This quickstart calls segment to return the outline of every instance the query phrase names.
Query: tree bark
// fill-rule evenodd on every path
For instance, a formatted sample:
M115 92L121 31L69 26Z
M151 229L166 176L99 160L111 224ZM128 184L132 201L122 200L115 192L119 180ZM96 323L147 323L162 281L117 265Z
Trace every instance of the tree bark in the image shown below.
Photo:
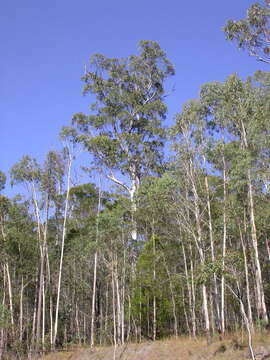
M73 154L69 153L67 176L67 185L65 203L63 226L62 234L61 249L61 250L58 279L57 292L56 308L55 313L54 334L53 339L53 346L55 347L58 329L58 323L59 305L60 299L61 285L62 273L63 263L64 251L66 232L66 226L68 213L69 195L70 191L71 175L72 162L73 158Z
M91 319L91 333L90 346L92 347L94 346L95 334L95 315L96 295L96 291L97 271L98 254L97 250L99 234L99 217L101 206L101 196L100 181L99 183L99 188L98 207L96 221L96 247L94 257L94 270L93 277L92 298Z

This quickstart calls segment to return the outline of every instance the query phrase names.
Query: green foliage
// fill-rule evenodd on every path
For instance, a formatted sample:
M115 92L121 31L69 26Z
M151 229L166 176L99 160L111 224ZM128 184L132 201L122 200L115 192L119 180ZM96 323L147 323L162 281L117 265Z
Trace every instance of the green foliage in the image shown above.
M41 176L41 181L40 190L44 193L48 200L52 200L57 201L57 195L59 195L59 188L62 189L64 181L63 179L65 171L65 162L63 154L61 154L55 151L49 151L46 157L43 168L40 170Z
M5 187L6 180L6 176L1 170L0 173L0 191L2 191Z
M18 273L25 275L33 275L33 270L37 264L38 258L37 246L35 234L35 225L29 214L29 207L27 203L21 203L14 201L6 202L6 209L5 234L6 236L3 245L3 250L5 255L16 267Z
M269 2L266 0L265 4L255 3L247 10L247 14L246 18L237 21L229 20L224 28L225 33L228 40L232 41L236 41L238 47L249 52L249 55L254 56L259 60L269 63L269 54L270 50L269 41L270 35L269 22L270 10L269 6Z
M4 305L0 303L0 328L5 329L5 328L9 328L11 326L10 321L10 314L8 308Z
M12 184L15 185L24 182L39 182L41 177L41 171L40 167L37 162L36 159L32 158L29 156L23 156L20 162L14 165L11 170Z
M123 173L140 178L145 171L157 170L160 163L165 132L161 125L161 120L165 118L166 112L166 107L163 101L165 93L164 82L167 77L174 74L173 68L163 51L157 43L150 41L140 41L140 55L133 55L126 59L107 58L99 54L94 55L90 61L91 68L82 79L85 83L84 94L93 94L97 101L92 107L94 114L88 116L80 113L74 116L73 122L79 131L76 139L95 155L96 160L110 169L119 169Z
M164 100L166 93L165 80L175 72L164 52L156 42L141 40L138 55L132 55L125 59L106 57L97 53L91 58L89 68L83 77L85 94L96 98L89 115L80 113L73 116L73 127L64 127L60 135L65 146L62 152L50 151L41 166L31 156L24 156L11 170L12 185L24 183L29 190L30 200L11 199L0 194L0 254L3 261L0 278L5 285L1 291L0 326L4 331L4 336L14 349L21 349L24 344L19 342L16 329L14 339L9 334L11 318L18 324L21 310L29 325L22 328L26 348L30 348L31 336L37 333L38 306L44 306L44 312L40 311L40 329L44 326L46 347L51 335L51 320L54 316L63 226L67 161L74 159L71 149L81 143L95 158L100 172L129 192L129 198L121 192L107 193L91 183L80 184L70 188L67 216L59 314L59 343L86 340L91 336L88 324L92 318L92 305L95 298L94 328L96 340L102 344L116 339L120 343L122 328L124 338L150 336L157 324L157 337L166 336L177 330L181 333L200 333L207 320L203 317L202 304L207 302L213 332L219 327L218 313L221 309L220 289L225 281L225 321L227 329L239 326L239 298L247 306L246 290L248 285L253 320L257 319L256 267L254 243L257 239L267 308L269 309L269 240L270 228L269 183L270 134L269 129L270 107L270 74L260 71L245 81L233 74L223 82L213 82L202 86L199 98L188 102L175 118L175 124L170 131L176 158L164 165L162 155L167 133L161 123L166 117L167 110ZM239 46L257 56L259 50L268 57L268 45L263 43L268 36L268 3L264 6L255 3L249 11L247 19L236 22L228 22L226 29L229 39L238 41ZM6 176L0 171L0 192L5 187ZM114 178L114 169L121 180ZM131 186L126 185L126 177L130 180ZM154 307L157 323L154 324ZM254 213L254 220L251 215L251 206ZM24 303L20 309L20 297Z

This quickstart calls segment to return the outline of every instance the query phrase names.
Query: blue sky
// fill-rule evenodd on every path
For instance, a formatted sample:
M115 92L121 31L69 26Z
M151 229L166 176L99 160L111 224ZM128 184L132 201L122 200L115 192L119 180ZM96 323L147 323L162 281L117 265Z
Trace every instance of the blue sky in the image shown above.
M26 153L42 161L47 152L58 147L58 133L62 126L68 124L73 114L80 111L87 112L91 99L82 96L82 83L80 79L85 65L92 54L97 53L115 57L125 57L136 52L139 40L154 40L159 42L176 69L176 75L172 81L176 89L167 99L169 110L167 124L172 124L175 113L179 111L184 102L197 96L201 85L206 82L217 80L222 81L232 73L237 73L243 78L259 69L269 70L266 66L238 50L235 45L226 41L222 29L228 18L237 19L243 17L247 9L254 1L232 0L220 1L216 0L194 1L169 0L165 1L149 0L126 1L120 0L109 1L83 0L72 1L68 0L29 0L21 1L10 0L2 2L0 18L0 45L1 49L0 64L0 169L7 173L11 167L15 163Z

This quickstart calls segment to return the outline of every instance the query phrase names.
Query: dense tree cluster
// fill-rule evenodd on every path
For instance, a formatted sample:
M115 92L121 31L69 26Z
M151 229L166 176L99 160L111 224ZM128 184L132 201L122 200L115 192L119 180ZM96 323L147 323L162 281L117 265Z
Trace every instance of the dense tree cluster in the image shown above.
M12 185L24 184L25 194L12 199L0 194L0 251L1 255L0 290L0 358L10 351L18 354L40 352L71 344L122 344L126 342L160 338L164 336L186 334L194 337L204 334L209 340L213 334L222 334L245 327L249 334L268 325L270 312L270 161L270 133L269 129L270 107L270 74L259 71L244 81L235 75L229 76L226 81L202 85L199 97L185 104L169 130L162 123L166 116L166 78L174 74L174 68L158 44L151 41L141 41L139 55L133 55L126 59L109 59L102 55L93 56L83 79L85 85L84 92L96 96L91 115L75 114L72 127L65 127L61 134L64 150L49 152L43 164L38 164L34 158L25 155L11 170ZM228 38L239 40L242 47L260 48L267 54L264 42L247 40L249 25L259 29L259 36L269 36L261 28L267 25L268 15L265 8L255 4L249 12L247 20L227 24ZM72 171L80 147L89 152L94 163L89 170L96 173L97 183L76 183ZM170 161L164 161L163 148L171 146ZM5 188L6 176L0 171L0 192ZM108 178L115 186L102 186ZM255 15L259 22L252 22Z

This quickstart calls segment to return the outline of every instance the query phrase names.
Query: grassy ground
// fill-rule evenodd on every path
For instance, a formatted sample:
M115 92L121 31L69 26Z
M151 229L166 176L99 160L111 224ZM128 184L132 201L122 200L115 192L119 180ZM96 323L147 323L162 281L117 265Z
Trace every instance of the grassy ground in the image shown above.
M246 338L243 334L229 335L221 341L215 338L210 345L207 345L206 340L200 338L196 340L182 337L153 342L147 342L139 344L128 344L116 348L112 347L100 347L92 349L88 348L83 348L71 349L74 351L67 351L50 354L45 356L45 360L208 360L212 359L219 360L238 360L250 358ZM254 336L254 349L257 360L263 360L270 359L270 333L258 334Z

